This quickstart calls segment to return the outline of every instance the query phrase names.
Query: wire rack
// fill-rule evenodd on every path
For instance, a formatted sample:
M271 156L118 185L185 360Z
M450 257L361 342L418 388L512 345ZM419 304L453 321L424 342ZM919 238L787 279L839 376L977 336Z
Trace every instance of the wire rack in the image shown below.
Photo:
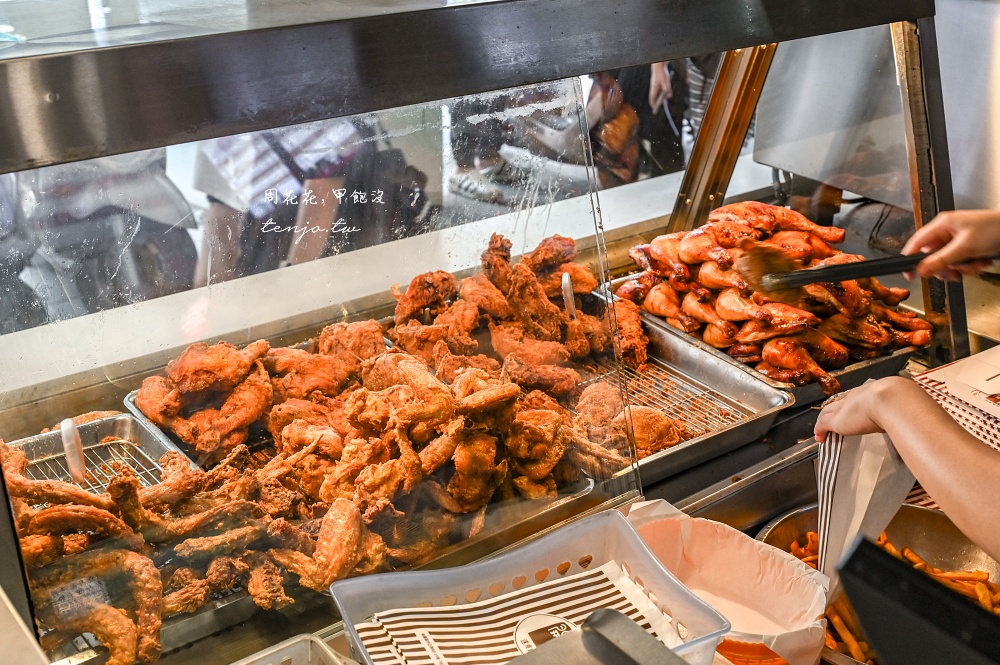
M115 474L110 465L114 462L124 463L135 471L142 485L149 486L160 482L161 466L135 444L127 440L113 439L84 449L87 472L85 481L81 486L86 490L95 494L102 494ZM67 467L64 454L55 454L32 461L24 473L27 477L38 480L54 480L73 482Z
M684 423L688 431L688 438L693 438L721 430L757 415L755 411L727 399L722 395L705 387L657 358L649 358L643 371L639 372L629 367L624 368L630 403L656 409ZM580 384L584 386L609 378L616 380L616 367L611 360L602 358L587 363L583 366L594 375Z

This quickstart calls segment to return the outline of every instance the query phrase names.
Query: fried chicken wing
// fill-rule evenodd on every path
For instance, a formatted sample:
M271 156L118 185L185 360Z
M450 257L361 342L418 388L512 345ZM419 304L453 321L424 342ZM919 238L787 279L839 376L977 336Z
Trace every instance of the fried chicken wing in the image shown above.
M473 368L479 369L494 377L498 377L501 367L498 361L483 354L469 355L453 355L442 341L435 348L435 361L436 371L435 375L439 380L450 383L454 382L456 375L464 369Z
M178 451L169 451L160 458L159 463L162 469L160 482L148 487L144 487L139 490L139 497L142 504L148 507L174 507L184 502L194 494L202 489L206 479L206 473L199 468L193 467L188 458Z
M331 503L338 498L352 498L354 494L354 482L363 469L370 465L384 462L389 460L391 455L388 444L380 438L373 437L366 439L353 439L346 444L340 461L324 481L320 491L320 499L327 503Z
M271 521L267 528L268 534L284 549L295 550L312 557L316 547L316 540L297 526L282 518Z
M451 337L469 336L479 325L479 307L468 300L460 299L453 303L443 312L436 317L433 322L436 325L442 325L446 327Z
M242 558L227 556L221 556L212 560L205 574L205 579L212 591L223 591L231 589L235 584L239 576L248 572L249 566Z
M248 345L242 350L226 342L220 342L211 346L204 343L192 344L177 358L168 363L165 371L167 376L182 394L207 390L215 392L229 392L241 383L253 367L254 363L268 352L270 345L265 340L259 340Z
M129 549L138 551L143 549L145 545L144 539L124 522L107 511L87 505L64 504L51 506L37 512L29 523L27 531L30 534L47 535L60 535L72 532L90 532L100 534L117 541Z
M162 616L167 617L177 614L193 613L207 603L210 597L211 589L208 583L201 579L196 579L189 584L167 594L162 600Z
M564 236L554 235L542 240L532 252L522 257L522 263L532 271L538 273L542 273L574 260L577 255L577 248L574 240Z
M459 292L457 279L448 272L438 270L418 275L412 279L405 293L398 298L394 319L397 326L402 325L413 318L422 315L425 309L430 310L431 315L435 316L443 312L447 307L449 301L457 297Z
M321 333L318 342L319 353L338 358L350 378L360 376L362 362L385 351L386 347L381 327L377 321L370 319L349 323L337 323L326 326Z
M312 557L293 550L270 550L269 555L280 565L298 576L302 585L318 591L326 591L335 580L344 578L359 562L362 554L361 548L366 532L359 509L350 500L336 498L323 520L317 540L316 550Z
M508 451L513 459L515 470L532 480L538 482L550 475L565 453L568 445L572 441L571 428L559 413L545 410L529 409L518 411L506 441Z
M279 610L294 603L293 599L287 596L284 590L281 573L277 565L265 554L251 551L244 556L244 560L249 567L249 577L247 590L251 597L258 606L266 610Z
M536 339L547 341L558 341L562 339L562 330L565 314L562 310L551 303L534 273L523 264L517 264L512 269L511 288L507 295L508 301L513 309L515 318L523 325L526 334Z
M78 504L110 511L114 506L106 494L95 495L74 484L60 481L27 479L23 474L29 463L23 451L9 446L0 439L0 462L3 466L4 476L8 491L12 497L25 500L34 504Z
M193 559L201 557L214 557L247 548L252 544L267 537L266 525L259 523L231 529L223 533L211 536L188 538L174 547L174 554L181 559Z
M424 476L432 474L450 461L461 439L464 435L464 418L456 418L445 426L443 433L419 451L419 458Z
M19 542L22 558L25 568L30 569L41 567L47 565L60 558L63 554L63 542L60 536L35 534L22 537Z
M491 323L489 326L493 351L503 359L514 353L525 364L560 365L569 361L571 355L564 345L556 341L539 341L526 336L523 328L515 324L500 325Z
M282 431L294 421L302 421L307 424L322 427L331 427L341 434L347 433L337 428L332 420L330 410L325 406L309 400L290 399L272 407L268 419L268 429L273 439L277 442L281 440Z
M443 343L447 346L446 340L453 336L449 326L441 324L423 325L412 319L405 325L396 327L390 332L394 340L399 347L407 353L422 360L428 365L432 365L438 343Z
M569 274L572 285L573 293L580 295L592 293L598 287L598 280L589 267L583 264L574 262L562 264L553 270L537 274L539 281L548 299L562 298L562 280L564 274Z
M445 490L455 502L459 510L451 512L470 513L486 505L493 494L501 475L506 472L506 462L500 462L503 468L499 470L495 459L497 438L477 432L462 438L459 442L453 456L455 472Z
M463 280L460 286L460 298L471 303L479 309L481 313L493 319L501 320L510 318L513 313L504 294L498 289L484 272L480 272Z
M648 339L642 327L641 316L638 306L630 301L616 300L612 305L617 325L617 334L615 341L623 361L629 366L637 369L646 363Z
M137 634L136 626L124 611L105 604L95 603L86 607L78 614L51 621L52 626L63 632L75 634L90 633L110 651L105 665L132 665L136 664ZM43 622L48 626L49 622ZM152 662L148 660L140 662Z
M337 356L310 353L300 349L284 347L271 349L263 359L263 365L276 379L273 383L279 401L284 401L290 398L305 399L315 391L328 395L336 395L348 381L351 375L351 366L342 362Z
M284 428L275 443L278 451L290 456L311 444L316 444L316 452L332 460L339 460L343 450L343 437L331 427L319 425L313 425L304 420L295 420Z
M551 365L530 365L525 363L520 359L518 354L511 354L506 359L503 366L503 370L510 380L527 390L541 390L554 395L565 395L573 392L582 380L578 372L570 368Z
M450 419L454 412L454 396L446 386L429 373L425 364L409 355L401 353L387 353L365 362L362 374L365 387L371 390L382 390L400 385L409 387L413 394L413 400L395 411L393 415L400 424L408 425L418 422L424 422L431 426L441 424Z
M492 233L487 249L481 255L481 262L483 269L489 280L502 294L507 295L510 291L512 279L511 258L512 242L500 234Z

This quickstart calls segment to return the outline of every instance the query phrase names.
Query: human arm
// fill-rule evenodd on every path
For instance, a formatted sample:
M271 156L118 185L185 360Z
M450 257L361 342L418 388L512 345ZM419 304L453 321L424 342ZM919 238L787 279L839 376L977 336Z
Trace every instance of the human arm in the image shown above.
M846 435L886 432L899 454L924 488L962 532L995 558L1000 558L1000 527L985 516L995 515L1000 505L1000 453L974 437L961 427L916 382L900 377L892 377L866 384L847 393L845 397L829 404L822 410L814 430L817 440L822 440L831 431Z
M651 73L649 97L649 103L651 108L655 111L657 111L663 100L672 98L672 89L669 74L666 67L666 63L662 62L651 63Z
M303 190L315 196L315 202L302 198L296 212L295 233L287 255L287 262L293 265L321 258L326 247L334 222L339 211L339 202L334 192L344 186L345 179L341 175L336 177L307 179L303 185Z
M990 265L990 261L973 261L958 266L965 261L1000 254L1000 211L982 210L962 210L941 212L928 224L917 230L904 246L902 254L912 254L920 251L931 254L917 266L916 271L923 277L937 276L943 279L956 280L964 273L977 273Z

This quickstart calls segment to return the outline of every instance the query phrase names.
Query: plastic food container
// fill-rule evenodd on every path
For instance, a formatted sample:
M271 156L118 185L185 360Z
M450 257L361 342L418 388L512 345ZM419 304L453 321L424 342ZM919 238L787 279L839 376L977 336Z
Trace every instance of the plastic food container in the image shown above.
M624 566L629 575L654 603L669 616L685 643L673 651L691 665L710 665L718 643L731 627L727 620L684 587L653 555L622 514L615 510L608 510L561 527L537 540L490 559L462 567L435 571L413 571L382 574L336 582L330 589L345 624L345 629L354 657L369 665L373 664L362 645L354 624L368 621L377 612L408 607L464 604L489 595L496 596L532 586L559 576L571 575L614 561Z
M312 634L303 634L290 639L234 663L232 665L357 665L354 661L336 653L321 640Z

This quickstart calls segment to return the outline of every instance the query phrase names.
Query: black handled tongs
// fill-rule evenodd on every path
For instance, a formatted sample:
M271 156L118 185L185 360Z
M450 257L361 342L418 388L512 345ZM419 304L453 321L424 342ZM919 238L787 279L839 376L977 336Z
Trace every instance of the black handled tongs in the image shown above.
M929 254L918 253L911 255L903 255L827 266L782 272L768 272L761 277L761 284L767 292L793 289L816 283L846 281L906 272L915 268ZM980 259L972 259L969 261L984 260L992 260L998 257L984 257Z

